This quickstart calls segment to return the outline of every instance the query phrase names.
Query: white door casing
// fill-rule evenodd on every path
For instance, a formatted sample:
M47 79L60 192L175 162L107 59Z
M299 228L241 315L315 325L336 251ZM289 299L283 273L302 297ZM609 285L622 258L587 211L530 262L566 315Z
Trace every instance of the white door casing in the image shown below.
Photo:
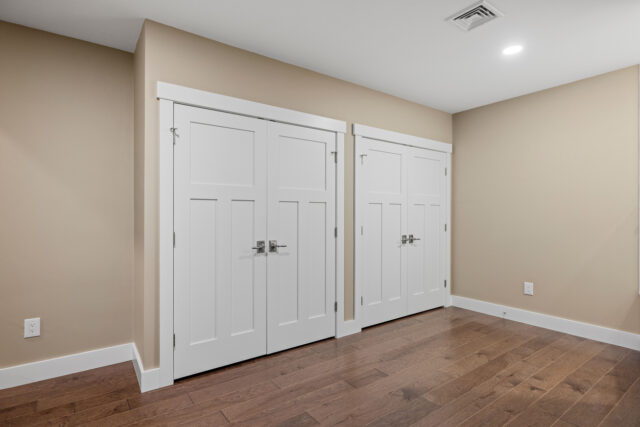
M252 249L258 240L266 241L266 217L267 209L266 192L267 121L181 105L175 106L175 126L180 130L179 141L175 148L175 232L178 237L175 246L174 328L175 332L174 377L178 378L265 354L266 348L266 254Z
M268 308L268 353L274 352L330 337L335 335L335 245L336 237L334 233L336 225L335 205L336 189L336 133L279 123L269 122L268 171L268 278L267 282Z

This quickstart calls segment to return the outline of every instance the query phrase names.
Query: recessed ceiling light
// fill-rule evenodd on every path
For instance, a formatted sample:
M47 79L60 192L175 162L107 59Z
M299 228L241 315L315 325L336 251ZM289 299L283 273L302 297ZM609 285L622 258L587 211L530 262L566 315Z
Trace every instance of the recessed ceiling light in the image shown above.
M505 48L502 52L505 55L514 55L519 53L523 50L523 46L521 45L513 45Z

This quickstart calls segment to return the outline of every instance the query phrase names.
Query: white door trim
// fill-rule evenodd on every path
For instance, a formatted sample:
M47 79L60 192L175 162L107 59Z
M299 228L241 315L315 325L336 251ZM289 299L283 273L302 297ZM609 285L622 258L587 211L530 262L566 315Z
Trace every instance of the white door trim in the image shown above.
M452 302L451 291L451 241L452 229L451 220L452 148L451 144L372 127L354 123L352 129L355 141L354 146L354 256L354 321L345 322L353 333L361 330L362 321L361 312L362 290L361 276L359 278L360 265L363 250L361 240L358 235L362 222L361 213L358 208L362 201L362 191L357 191L363 187L361 165L358 157L358 147L362 145L362 138L366 138L442 152L446 153L446 179L445 204L447 223L447 230L445 256L446 285L445 306L450 306Z
M163 82L157 82L157 98L171 101L182 104L210 109L280 122L341 133L346 133L346 122L334 119L301 112L246 100L200 90Z
M174 266L173 241L174 219L174 135L172 131L174 120L174 102L162 99L159 102L159 226L158 234L159 256L159 375L158 388L172 385L174 381L174 374L173 370L174 358L173 336L174 332L173 315L174 311L173 288Z
M353 126L353 135L399 144L448 153L452 153L452 144L433 140L401 133L354 123Z
M173 315L174 304L173 297L173 236L174 226L173 205L174 183L173 171L174 155L173 151L174 135L171 130L174 125L174 104L182 104L301 126L335 132L337 140L338 162L336 181L336 208L338 235L336 242L336 291L338 306L336 317L336 336L341 336L341 331L347 330L350 322L344 322L344 136L346 129L346 122L222 95L158 81L157 88L157 97L159 101L159 156L158 160L159 174L159 228L158 232L159 258L159 375L157 383L150 386L149 390L163 387L173 384L173 355ZM179 132L176 141L179 141Z

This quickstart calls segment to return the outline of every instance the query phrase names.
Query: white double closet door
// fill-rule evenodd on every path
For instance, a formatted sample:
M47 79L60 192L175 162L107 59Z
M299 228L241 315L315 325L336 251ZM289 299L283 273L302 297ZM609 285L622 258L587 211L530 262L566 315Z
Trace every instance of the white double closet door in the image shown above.
M368 326L441 306L445 304L446 199L446 153L360 137L356 147L358 175L357 182L358 201L357 212L359 226L358 272L362 295L361 308L363 327Z
M336 133L191 107L175 105L174 122L178 135L174 149L174 223L175 237L174 262L174 377L178 378L335 335L334 303L335 299L335 172Z

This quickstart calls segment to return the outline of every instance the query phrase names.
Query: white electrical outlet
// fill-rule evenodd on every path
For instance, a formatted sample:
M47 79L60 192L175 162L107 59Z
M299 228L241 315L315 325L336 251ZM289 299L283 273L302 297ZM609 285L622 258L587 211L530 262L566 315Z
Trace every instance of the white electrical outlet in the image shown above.
M534 284L531 282L524 282L524 294L533 296L534 294Z
M34 318L30 319L24 319L24 338L40 336L40 318Z

